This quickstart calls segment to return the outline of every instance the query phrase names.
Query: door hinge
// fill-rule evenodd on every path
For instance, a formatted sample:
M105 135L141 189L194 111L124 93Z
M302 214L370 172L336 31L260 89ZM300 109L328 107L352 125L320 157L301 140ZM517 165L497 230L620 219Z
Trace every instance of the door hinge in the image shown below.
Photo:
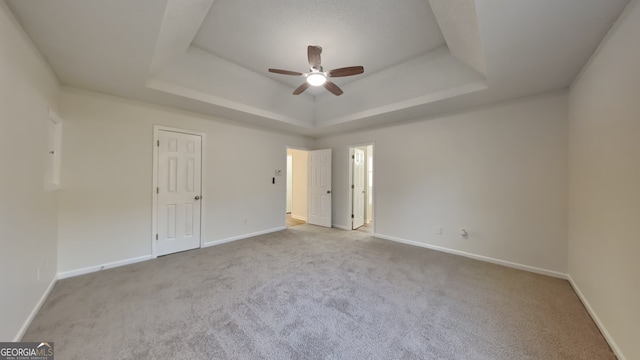
M351 218L354 219L354 214L351 214Z
M158 195L159 193L159 187L157 187L156 192Z
M158 239L158 235L157 233L155 237L156 239L157 241Z
M353 158L351 159L355 159L355 155L350 156Z
M355 187L355 185L352 184L351 187L353 190Z
M157 147L161 146L160 145L160 141L158 139L157 141Z

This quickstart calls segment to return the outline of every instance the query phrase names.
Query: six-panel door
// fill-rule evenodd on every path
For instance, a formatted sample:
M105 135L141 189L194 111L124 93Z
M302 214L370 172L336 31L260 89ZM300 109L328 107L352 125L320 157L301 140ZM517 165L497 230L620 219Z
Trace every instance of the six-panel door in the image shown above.
M156 255L158 256L192 249L200 247L201 179L201 136L168 131L159 131L158 136L159 141L158 150L157 226Z
M308 202L308 216L307 223L328 227L332 226L331 212L332 202L331 175L332 153L331 149L309 151L308 156L309 179Z

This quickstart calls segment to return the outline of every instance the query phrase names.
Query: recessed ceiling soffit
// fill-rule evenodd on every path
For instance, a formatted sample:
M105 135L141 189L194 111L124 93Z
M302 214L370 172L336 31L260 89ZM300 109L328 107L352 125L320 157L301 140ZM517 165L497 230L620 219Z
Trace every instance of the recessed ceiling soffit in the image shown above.
M381 0L341 1L320 2L317 8L309 9L309 3L292 0L252 3L230 0L168 0L149 69L146 86L151 89L278 122L311 129L365 119L486 89L486 71L475 4L473 0L405 0L401 3ZM336 80L345 93L338 98L320 88L309 89L305 94L294 96L290 93L302 82L300 78L267 73L269 66L307 72L306 45L319 45L323 47L323 63L325 69L364 64L365 74Z

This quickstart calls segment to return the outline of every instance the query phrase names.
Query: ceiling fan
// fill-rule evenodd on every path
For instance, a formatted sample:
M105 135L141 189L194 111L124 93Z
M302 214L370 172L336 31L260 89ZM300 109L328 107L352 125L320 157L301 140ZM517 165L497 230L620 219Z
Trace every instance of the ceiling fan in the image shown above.
M319 46L313 46L309 45L307 50L310 72L303 73L294 71L284 70L269 68L268 71L273 73L296 76L304 76L307 81L294 90L293 95L299 95L311 86L323 86L332 93L337 96L343 95L343 90L327 78L333 77L343 77L361 74L365 71L363 66L355 66L339 68L324 72L321 63L321 56L322 48Z

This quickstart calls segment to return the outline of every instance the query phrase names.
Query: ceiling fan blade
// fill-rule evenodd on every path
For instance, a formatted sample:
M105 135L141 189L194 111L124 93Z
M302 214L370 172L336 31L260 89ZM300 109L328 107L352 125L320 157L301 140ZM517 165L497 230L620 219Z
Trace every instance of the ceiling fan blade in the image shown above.
M310 46L312 45L308 46L308 57L309 65L311 69L316 69L320 71L322 71L321 62L321 57L320 55L323 49L319 46Z
M269 68L268 71L274 73L288 75L298 76L302 76L303 74L303 73L292 71L287 70L275 69Z
M334 83L328 80L327 80L324 85L325 88L332 93L337 96L339 96L343 94L343 91Z
M304 82L304 83L294 90L293 95L298 95L305 91L306 89L310 87L310 86L311 85L306 82Z
M350 66L352 67L347 67L335 69L329 71L328 74L329 77L339 77L350 76L354 75L361 74L365 71L363 66Z

